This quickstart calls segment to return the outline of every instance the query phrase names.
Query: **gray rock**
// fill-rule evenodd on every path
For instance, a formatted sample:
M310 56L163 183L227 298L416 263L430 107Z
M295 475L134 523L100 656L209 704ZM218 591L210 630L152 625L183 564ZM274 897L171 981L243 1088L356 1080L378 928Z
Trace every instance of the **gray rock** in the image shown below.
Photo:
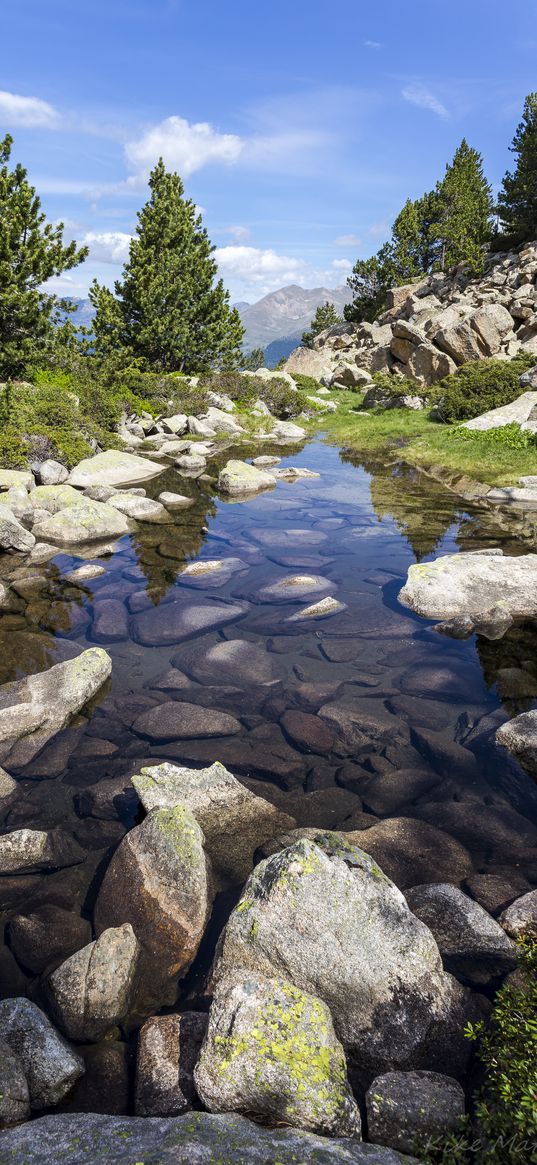
M447 353L457 365L472 361L481 359L483 355L478 336L472 328L469 320L460 320L459 322L438 331L434 336L434 342L442 351Z
M186 804L194 815L204 835L206 851L209 855L215 870L224 881L234 884L244 882L252 870L254 851L268 840L295 826L294 819L245 787L221 763L217 762L208 768L197 770L166 764L143 768L140 773L132 777L132 782L145 809L170 808L178 804Z
M401 890L415 885L417 880L430 883L436 878L443 882L448 881L458 884L472 873L473 867L469 853L459 841L448 833L426 822L406 817L396 817L382 821L358 835L350 836L349 840L363 847L381 866Z
M101 648L90 648L74 658L55 665L46 671L0 687L0 761L16 768L29 764L45 746L100 689L111 674L112 664L109 655Z
M159 495L158 501L168 509L181 509L188 508L194 504L194 499L180 494L168 491L165 491Z
M283 468L272 470L273 474L277 480L287 480L294 481L298 480L319 479L321 475L314 471L308 469L304 467L287 466Z
M133 723L132 730L139 735L148 737L153 740L176 740L196 738L208 738L234 735L241 731L241 724L234 716L211 709L210 716L204 707L186 702L170 701L158 705L141 714Z
M248 569L248 564L237 558L230 558L210 560L204 559L190 563L179 572L177 581L183 585L201 589L223 586L232 578L234 574Z
M180 650L172 659L172 664L181 669L201 683L211 685L227 685L245 688L273 685L277 680L278 675L274 654L268 651L260 644L240 639L222 641L208 647L197 642Z
M30 1118L30 1099L28 1086L22 1063L18 1056L3 1039L0 1043L0 1129L6 1126L18 1124Z
M19 963L38 976L53 964L56 964L84 946L91 940L91 927L89 922L78 915L52 903L45 903L26 913L15 915L10 922L10 945Z
M328 596L315 603L303 608L298 612L292 615L287 617L286 622L299 622L317 619L324 619L340 613L347 609L347 604L344 603L332 596Z
M442 1142L451 1133L460 1131L461 1121L465 1114L465 1098L463 1089L457 1081L450 1077L434 1072L415 1071L387 1073L374 1079L366 1095L366 1106L370 1141L403 1151L416 1151L418 1144L425 1146L429 1138L440 1138Z
M267 1129L236 1115L215 1115L197 1112L174 1118L117 1117L91 1114L64 1114L48 1116L5 1132L0 1140L0 1165L56 1165L64 1159L71 1165L95 1165L96 1148L108 1165L127 1165L127 1153L130 1162L144 1161L144 1165L178 1165L188 1162L194 1165L266 1165L275 1161L280 1165L295 1165L299 1162L309 1165L417 1165L416 1160L394 1151L346 1138L328 1139L306 1132L287 1129Z
M0 835L0 874L5 875L45 871L77 864L85 857L76 844L59 830L49 832L24 828Z
M44 484L36 487L32 492L31 503L36 515L36 521L39 520L38 513L43 510L52 515L70 507L78 505L83 499L79 491L69 484L65 483L60 485ZM108 500L99 497L99 501Z
M471 325L477 334L484 356L489 357L497 354L506 338L513 329L513 319L506 307L499 303L489 303L484 305L472 314Z
M185 471L187 473L201 473L206 467L206 457L199 453L185 453L175 459L175 465L177 469Z
M292 375L296 373L314 377L320 381L324 378L330 379L333 373L334 365L334 353L327 349L319 351L301 346L296 348L291 354L285 364L285 371Z
M97 578L101 577L106 574L106 569L102 566L96 563L90 563L88 562L70 572L65 575L66 581L75 585L79 585Z
M222 492L233 496L248 495L266 489L274 488L275 480L273 475L248 463L238 460L230 460L220 472L218 478L218 489Z
M529 711L520 715L502 725L496 732L496 739L497 743L508 750L533 777L537 774L537 711Z
M6 551L17 551L27 553L34 547L37 538L21 524L13 512L7 505L0 503L0 549Z
M11 470L2 468L0 471L0 492L7 491L13 487L21 486L29 491L34 489L35 483L34 477L32 472L28 470Z
M533 418L533 413L537 406L537 391L529 391L524 393L514 401L495 409L487 411L483 414L464 423L462 427L472 430L483 431L499 428L509 424L516 423L522 427Z
M92 457L82 460L71 472L69 479L71 485L84 489L91 486L117 486L138 484L156 476L161 472L163 467L149 460L133 454L116 450L108 450Z
M96 502L84 496L76 503L44 519L36 519L33 529L37 538L62 545L77 545L112 537L120 537L129 531L128 519L109 503Z
M411 910L432 932L438 945L445 968L457 977L473 984L485 984L506 974L517 966L518 958L515 946L507 937L501 926L476 902L465 895L458 887L447 884L417 885L406 891L405 896Z
M236 621L249 610L248 603L222 603L213 598L210 602L201 600L189 603L184 600L169 603L143 611L136 615L133 621L133 632L135 640L145 646L178 644L204 632L214 630Z
M137 1115L146 1117L175 1116L190 1109L195 1097L193 1073L207 1029L208 1017L205 1013L186 1012L181 1014L153 1017L144 1024L139 1033L136 1070L135 1111Z
M234 436L238 436L244 433L244 429L234 418L230 417L228 411L215 406L211 406L203 419L207 421L208 425L218 433L225 433Z
M130 923L142 948L140 972L140 996L142 1005L150 1010L158 1010L158 1005L175 1002L178 977L186 972L196 954L207 924L213 899L213 888L210 864L204 853L202 832L191 811L182 804L172 809L155 810L125 836L113 855L100 888L94 911L96 933L100 934L108 928Z
M306 431L300 426L288 421L276 421L273 427L271 436L277 442L285 441L296 442L302 442L306 437Z
M163 431L179 437L186 433L188 428L188 417L184 414L174 414L173 416L167 417L161 422Z
M125 491L120 491L113 494L109 501L109 505L124 515L143 522L161 522L170 520L167 511L162 503L146 497L141 497L131 492Z
M38 474L41 485L56 485L65 483L69 476L69 472L67 468L59 462L52 459L48 459L40 464Z
M203 437L212 437L216 435L216 429L207 421L192 416L188 416L188 430L191 434Z
M523 938L533 940L537 939L537 890L533 890L517 898L501 915L499 921L505 932L516 940Z
M360 1114L348 1083L344 1051L335 1034L329 1009L323 1002L295 987L283 978L266 978L252 973L247 976L220 980L210 1010L208 1030L194 1076L198 1093L205 1106L212 1112L256 1113L265 1123L287 1125L334 1136L361 1137Z
M17 783L4 769L0 767L0 803L5 802L14 795L17 789Z
M132 1001L140 948L130 923L120 927L107 929L101 933L98 939L75 953L55 970L46 983L46 992L52 1017L68 1038L82 1042L99 1040L127 1016Z
M60 1102L84 1071L84 1061L56 1031L44 1013L32 1001L22 998L0 1000L0 1039L6 1042L19 1059L27 1081L32 1109L42 1109ZM5 1142L0 1141L0 1162L4 1150Z
M231 975L237 978L252 972L263 976L288 978L295 986L321 999L330 1008L337 1036L363 1072L409 1067L436 1067L441 1062L459 1069L467 1054L462 1033L466 1003L464 988L442 970L439 951L431 932L412 915L401 893L363 851L330 834L317 837L317 844L305 839L260 863L253 872L223 934L213 978L218 982Z
M421 563L409 568L407 581L399 594L399 602L426 618L452 618L464 615L482 614L498 603L509 614L519 616L536 614L537 610L537 555L529 554L513 557L496 551L484 554L468 552L443 556L429 563Z
M279 465L281 461L281 458L275 456L263 455L252 459L252 464L257 468L270 468Z
M128 638L129 632L128 616L124 605L121 601L113 599L103 599L94 603L93 611L92 638L99 643L110 643L123 641Z
M273 583L268 584L256 591L254 597L255 601L271 603L284 602L298 602L310 598L324 597L333 585L331 580L319 575L296 574L287 576Z

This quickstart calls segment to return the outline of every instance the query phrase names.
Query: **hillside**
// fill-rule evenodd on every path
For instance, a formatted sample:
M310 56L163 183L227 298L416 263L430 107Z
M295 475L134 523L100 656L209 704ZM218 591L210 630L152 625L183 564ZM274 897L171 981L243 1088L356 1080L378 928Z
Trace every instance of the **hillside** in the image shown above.
M247 306L238 305L242 321L245 328L244 348L247 352L257 347L268 349L265 360L269 366L292 351L309 325L317 308L327 301L333 302L341 315L345 304L351 301L353 295L346 285L335 288L320 287L308 290L297 285L289 285L267 295L254 304Z

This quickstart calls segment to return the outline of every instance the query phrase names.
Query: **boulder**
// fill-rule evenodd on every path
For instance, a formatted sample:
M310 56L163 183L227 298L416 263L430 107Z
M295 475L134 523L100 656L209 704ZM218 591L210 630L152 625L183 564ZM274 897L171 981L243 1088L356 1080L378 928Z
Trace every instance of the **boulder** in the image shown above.
M79 499L77 503L61 510L47 518L36 518L33 528L38 539L61 545L77 545L112 537L120 537L129 531L129 524L126 517L109 503L97 502L85 497Z
M366 387L372 383L371 373L365 369L358 367L356 363L340 362L336 367L331 378L331 386L340 385L357 390Z
M471 325L477 335L484 357L490 357L497 354L506 338L513 329L513 318L507 308L499 303L485 304L474 313L471 318Z
M436 939L445 968L458 978L475 985L486 984L516 968L518 960L516 948L499 925L479 904L468 897L457 887L446 883L415 886L405 892L405 896L411 910L431 931Z
M220 980L210 1010L208 1030L194 1075L198 1093L204 1105L212 1112L254 1113L265 1123L286 1125L334 1136L361 1137L361 1125L359 1111L348 1083L344 1051L335 1034L329 1009L322 1001L299 989L283 978L268 978L252 973L246 976Z
M15 1125L30 1119L30 1099L28 1086L22 1063L15 1051L3 1039L0 1043L0 1129L10 1125Z
M168 509L181 509L188 508L194 504L194 499L184 495L168 491L165 491L159 495L158 501Z
M327 1139L307 1132L285 1128L267 1129L237 1115L217 1115L195 1112L173 1118L124 1117L70 1113L48 1116L5 1132L1 1139L0 1165L30 1162L34 1165L55 1165L64 1160L71 1165L95 1165L96 1148L108 1165L126 1165L127 1160L152 1165L179 1165L180 1161L206 1165L260 1165L296 1165L299 1161L313 1165L417 1165L416 1159L404 1156L390 1149L369 1145L347 1138Z
M175 1002L178 978L186 972L196 954L207 924L213 899L213 889L210 865L204 853L202 832L191 811L182 803L171 809L156 809L125 836L113 855L99 890L94 915L97 935L110 928L130 923L142 948L140 967L140 996L142 1005L152 1010L163 1004Z
M416 1151L418 1146L425 1146L430 1138L444 1142L450 1133L460 1132L462 1119L465 1114L465 1094L459 1083L452 1078L435 1072L421 1071L387 1073L376 1078L371 1085L366 1095L368 1134L371 1141L401 1151Z
M285 371L291 374L297 373L302 375L311 376L320 381L332 377L334 366L334 356L329 348L318 350L300 346L293 350L285 365Z
M128 1015L133 995L140 948L131 925L127 924L103 931L97 940L84 947L59 966L47 980L46 993L52 1017L68 1038L82 1042L99 1040Z
M11 682L0 687L0 762L17 769L29 764L52 738L66 726L71 718L99 691L111 674L112 663L108 654L101 648L90 648L74 658L55 665L44 672L29 676L25 679Z
M286 618L285 622L291 623L324 618L340 613L347 609L347 605L333 596L328 596L315 603L303 608L298 612Z
M119 491L111 496L108 504L124 515L140 521L151 522L164 522L169 521L169 514L162 503L146 497L142 497L127 491Z
M523 713L502 725L496 732L496 740L498 744L507 749L526 770L533 776L537 775L537 710Z
M432 344L424 340L410 353L405 372L408 378L423 386L429 386L433 384L456 371L456 364L447 353L441 352Z
M150 479L162 472L163 467L155 462L130 453L116 450L108 450L83 460L71 471L69 478L70 484L83 489L95 485L120 486L140 483Z
M13 470L2 468L0 470L0 492L7 491L13 487L22 487L29 491L33 490L35 483L34 477L32 472L28 470Z
M19 1059L28 1084L31 1108L39 1110L60 1102L84 1071L84 1061L56 1031L44 1013L30 999L22 998L0 1000L0 1040L5 1041ZM0 1161L5 1146L1 1143L0 1150Z
M26 913L16 914L10 921L9 939L11 948L19 963L38 976L53 964L56 964L84 946L91 940L91 927L89 922L73 912L52 903L45 903Z
M207 1029L208 1018L205 1013L186 1012L150 1018L141 1028L138 1039L135 1094L135 1111L137 1115L147 1117L174 1116L191 1109L195 1096L193 1073Z
M205 600L189 603L183 600L172 602L145 610L137 614L133 620L133 636L136 641L144 646L159 646L169 644L178 644L202 633L220 628L241 618L249 609L248 604L235 602L224 603L213 598L210 602Z
M296 443L301 442L306 438L306 430L294 423L287 421L276 421L272 429L271 438L278 443L287 441Z
M0 767L0 805L8 801L13 796L17 789L17 783L4 769Z
M163 431L179 437L186 433L188 428L188 419L186 414L174 414L173 416L163 419L161 423Z
M234 496L251 494L266 489L274 488L275 482L273 475L248 463L238 460L230 460L220 472L218 478L218 489L224 493Z
M194 416L188 416L188 430L190 434L208 438L216 436L216 429L207 420L203 420Z
M443 556L431 562L414 565L409 568L407 581L399 594L399 602L426 618L452 618L464 615L482 614L496 603L501 603L503 609L514 616L534 615L537 611L537 555L504 556L502 551L492 551L485 553L467 552Z
M45 510L52 515L71 506L79 504L82 500L80 492L66 482L58 484L45 484L37 486L32 492L30 499L34 511Z
M204 418L213 429L218 433L225 433L234 436L239 436L244 433L244 429L235 419L231 417L227 411L218 407L210 406Z
M499 921L504 930L511 938L516 940L524 938L533 941L537 939L537 890L533 890L517 898L501 915Z
M182 454L176 458L175 463L176 468L187 473L197 474L203 472L206 467L206 457L199 453Z
M243 884L252 869L254 851L267 841L282 832L295 827L294 819L245 787L221 763L217 762L206 769L197 770L166 764L143 768L140 773L132 777L132 782L145 809L149 812L155 808L171 808L178 804L185 804L194 815L204 835L206 851L209 855L216 873L227 882Z
M36 537L22 525L10 508L4 504L0 502L0 550L9 551L30 552L36 542Z
M225 737L234 735L241 731L240 721L228 714L212 709L209 716L203 706L186 702L170 701L159 704L143 713L133 721L132 729L135 733L155 741L166 741L197 738Z
M522 393L516 400L489 411L464 423L461 427L477 431L486 431L503 427L512 424L518 424L522 429L535 424L535 416L537 416L537 390Z
M463 988L443 971L439 951L432 934L410 911L401 893L362 849L345 843L340 835L318 835L315 842L304 839L261 862L253 872L223 934L213 977L218 984L231 975L235 981L252 973L270 978L281 976L324 1002L330 1009L336 1033L362 1074L369 1074L394 1068L451 1066L457 1072L468 1055L462 1032L467 998Z
M406 817L395 817L383 821L360 833L349 836L348 840L357 843L377 861L402 891L420 881L430 883L437 879L442 882L460 883L473 872L471 857L465 847L448 833L426 822Z
M456 365L462 364L481 359L483 354L478 335L473 329L469 320L462 320L452 325L437 331L433 337L435 345L450 356Z

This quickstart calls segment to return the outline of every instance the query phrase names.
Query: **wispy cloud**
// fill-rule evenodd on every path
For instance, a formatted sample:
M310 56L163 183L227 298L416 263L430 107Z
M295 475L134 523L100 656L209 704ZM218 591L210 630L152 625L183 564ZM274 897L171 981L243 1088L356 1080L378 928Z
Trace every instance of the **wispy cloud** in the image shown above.
M237 243L245 243L250 239L251 233L250 228L240 225L232 225L226 229L225 233L229 234Z
M244 148L244 142L238 135L221 133L207 122L191 123L179 116L171 116L143 133L140 137L127 142L125 149L126 160L132 170L131 183L142 183L159 157L163 158L166 165L177 170L186 177L212 163L236 163Z
M344 234L337 237L334 241L336 246L345 248L348 247L356 247L361 245L361 241L359 237L352 233L348 234Z
M383 47L383 43L373 40L365 40L363 43L365 48L366 47L374 49L379 49Z
M402 97L409 103L432 112L443 119L447 119L450 115L448 110L434 94L422 84L417 83L405 87L402 91Z
M7 128L31 128L56 129L61 126L62 118L58 111L47 102L39 98L31 96L25 96L1 90L0 95L0 124L4 122Z
M345 259L333 259L331 266L337 271L347 272L351 270L353 265L349 260Z

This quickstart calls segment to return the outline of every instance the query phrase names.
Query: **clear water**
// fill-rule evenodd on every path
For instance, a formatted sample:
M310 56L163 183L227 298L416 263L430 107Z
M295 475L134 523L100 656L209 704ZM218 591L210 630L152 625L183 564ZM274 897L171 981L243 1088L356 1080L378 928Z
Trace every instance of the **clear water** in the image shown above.
M95 642L92 615L104 597L121 600L129 622L129 637L102 644L113 658L112 680L107 690L18 777L20 792L1 822L2 828L61 829L84 851L80 864L48 874L0 878L0 904L5 931L2 995L33 989L31 972L17 966L9 952L9 918L50 901L90 918L94 896L113 849L135 821L135 800L119 793L110 811L95 810L94 790L103 781L131 775L144 761L168 759L200 766L220 759L244 782L293 814L300 824L354 830L394 815L427 822L466 847L476 874L496 873L531 887L537 879L536 791L531 779L494 747L494 731L504 719L537 703L537 624L516 625L501 641L449 639L398 604L398 593L411 563L458 550L501 545L509 555L526 551L507 526L410 469L365 463L317 440L282 460L318 471L319 479L278 484L273 491L239 503L227 503L214 496L214 483L189 480L168 469L147 488L155 496L165 488L192 494L196 503L166 526L145 525L119 542L113 555L100 559L107 573L78 589L64 579L82 560L63 554L37 571L45 577L26 617L0 617L0 683L41 669ZM388 740L334 751L288 734L285 711L304 707L303 684L331 685L320 703L333 701L389 727ZM160 679L176 661L185 673L207 647L224 639L260 643L271 655L278 681L271 688L232 684L218 676L169 691ZM228 737L152 740L132 727L143 711L163 703L185 700L211 710L228 713L240 722L240 732ZM245 612L224 627L181 644L141 643L135 607L158 607L163 627L179 606L232 603L240 599ZM330 593L347 605L344 612L309 625L285 620L308 602L259 602L259 590L297 572L319 574L330 580ZM245 567L219 589L180 585L177 575L186 561L239 556ZM375 790L385 773L426 768L433 775L429 787L388 811ZM517 699L505 668L525 672L524 696Z

